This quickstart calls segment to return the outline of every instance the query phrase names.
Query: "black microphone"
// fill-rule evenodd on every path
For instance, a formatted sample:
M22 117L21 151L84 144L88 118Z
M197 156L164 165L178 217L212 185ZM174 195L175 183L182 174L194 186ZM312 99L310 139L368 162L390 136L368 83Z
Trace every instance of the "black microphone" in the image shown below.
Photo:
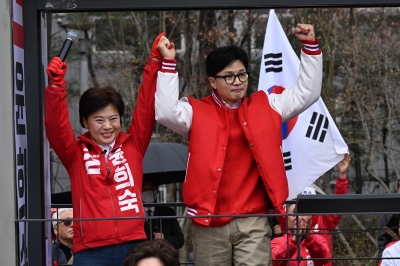
M105 155L107 153L107 149L104 149L102 153Z
M62 60L60 61L65 61L67 55L73 43L77 38L77 36L73 31L69 31L66 36L66 38L60 51L58 57Z
M69 51L73 43L77 38L77 36L73 31L69 31L66 36L66 38L60 51L58 57L64 62ZM56 76L56 74L52 72L52 76Z

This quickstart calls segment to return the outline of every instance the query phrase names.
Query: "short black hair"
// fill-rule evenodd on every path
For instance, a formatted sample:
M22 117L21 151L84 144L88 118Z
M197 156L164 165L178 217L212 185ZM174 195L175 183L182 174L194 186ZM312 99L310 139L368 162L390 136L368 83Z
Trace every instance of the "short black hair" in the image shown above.
M124 260L123 266L136 266L140 260L148 258L156 258L160 260L164 266L180 266L179 255L178 251L166 240L162 239L158 240L146 240L132 247L127 254Z
M157 175L158 174L151 173L150 174L146 174L143 178L143 182L142 182L144 185L144 182L150 182L151 184L154 188L158 188L159 187L161 183Z
M214 49L206 58L206 72L209 77L215 77L217 73L224 69L224 68L232 63L237 60L241 60L247 71L248 67L248 56L246 52L242 48L232 45L230 46L226 46Z
M286 212L288 212L290 207L293 205L295 205L295 209L293 210L295 213L296 209L296 203L287 203L285 204Z
M125 106L121 96L119 92L111 86L108 86L103 88L99 88L95 87L87 89L81 96L79 102L79 113L80 123L82 127L84 127L83 118L87 119L93 113L99 110L104 108L110 104L114 105L117 109L121 118L124 113Z

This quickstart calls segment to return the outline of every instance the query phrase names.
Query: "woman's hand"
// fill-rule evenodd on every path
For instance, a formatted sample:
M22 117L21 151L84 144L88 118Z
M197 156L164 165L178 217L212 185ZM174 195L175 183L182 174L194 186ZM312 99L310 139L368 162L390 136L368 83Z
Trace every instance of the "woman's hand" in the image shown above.
M66 62L62 62L60 58L58 57L53 57L53 58L50 62L46 70L46 72L50 80L51 84L59 87L63 86L65 82L64 77L66 73L67 69L67 66Z
M158 49L158 45L161 38L161 37L165 36L165 32L162 32L156 37L152 45L152 48L150 56L153 60L160 61L162 61L163 57L159 51Z

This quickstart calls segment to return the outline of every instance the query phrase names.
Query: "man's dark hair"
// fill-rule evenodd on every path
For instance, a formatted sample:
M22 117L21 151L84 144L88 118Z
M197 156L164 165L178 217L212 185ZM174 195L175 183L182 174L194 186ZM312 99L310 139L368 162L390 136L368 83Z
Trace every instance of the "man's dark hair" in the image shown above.
M122 118L124 112L125 106L120 93L110 86L102 88L93 87L88 89L81 95L79 103L79 111L80 123L82 127L84 127L83 118L87 119L93 113L99 110L104 108L110 104L114 105L117 109L121 118Z
M219 72L232 63L237 60L241 61L246 69L248 69L248 56L246 52L241 48L233 45L231 46L226 46L214 49L206 58L206 71L209 77L214 77Z
M124 260L123 266L136 266L140 260L150 258L156 258L160 260L164 266L179 266L180 264L178 251L167 241L162 239L163 240L146 240L132 247L127 254Z
M151 183L151 184L154 188L158 188L161 184L160 183L159 177L158 179L157 174L151 173L150 174L146 174L146 175L143 180L143 184L144 182L145 181Z
M295 208L293 209L293 213L296 213L297 209L296 208L296 203L286 203L285 206L286 212L288 212L290 207L293 205L295 205Z

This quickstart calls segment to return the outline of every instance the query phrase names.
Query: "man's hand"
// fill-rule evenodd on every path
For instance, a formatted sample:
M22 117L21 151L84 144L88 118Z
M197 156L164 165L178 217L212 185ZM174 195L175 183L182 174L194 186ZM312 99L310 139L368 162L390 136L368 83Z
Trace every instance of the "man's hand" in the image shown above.
M174 43L169 41L165 36L161 36L160 40L157 47L159 52L160 52L164 59L174 60L175 58L176 52Z
M315 35L313 25L309 24L302 24L298 23L295 29L295 34L297 38L301 41L303 40L310 41L314 41L315 39Z
M154 233L153 235L153 239L164 239L164 237L163 233Z
M349 154L345 154L343 160L338 163L337 165L339 173L339 177L342 178L346 178L346 174L347 170L350 165L350 160L351 162L350 156Z
M310 234L312 218L311 216L301 216L300 219L304 218L303 219L301 225L303 228L302 233L304 238L308 238Z
M300 236L306 238L310 235L310 231L311 227L312 216L299 216L298 220L299 224L295 224L295 230L293 230L294 233L292 238L293 238L294 241L296 241L297 228L299 228L298 232Z
M276 236L280 236L282 235L282 231L280 225L278 224L274 226L273 229L274 233Z

